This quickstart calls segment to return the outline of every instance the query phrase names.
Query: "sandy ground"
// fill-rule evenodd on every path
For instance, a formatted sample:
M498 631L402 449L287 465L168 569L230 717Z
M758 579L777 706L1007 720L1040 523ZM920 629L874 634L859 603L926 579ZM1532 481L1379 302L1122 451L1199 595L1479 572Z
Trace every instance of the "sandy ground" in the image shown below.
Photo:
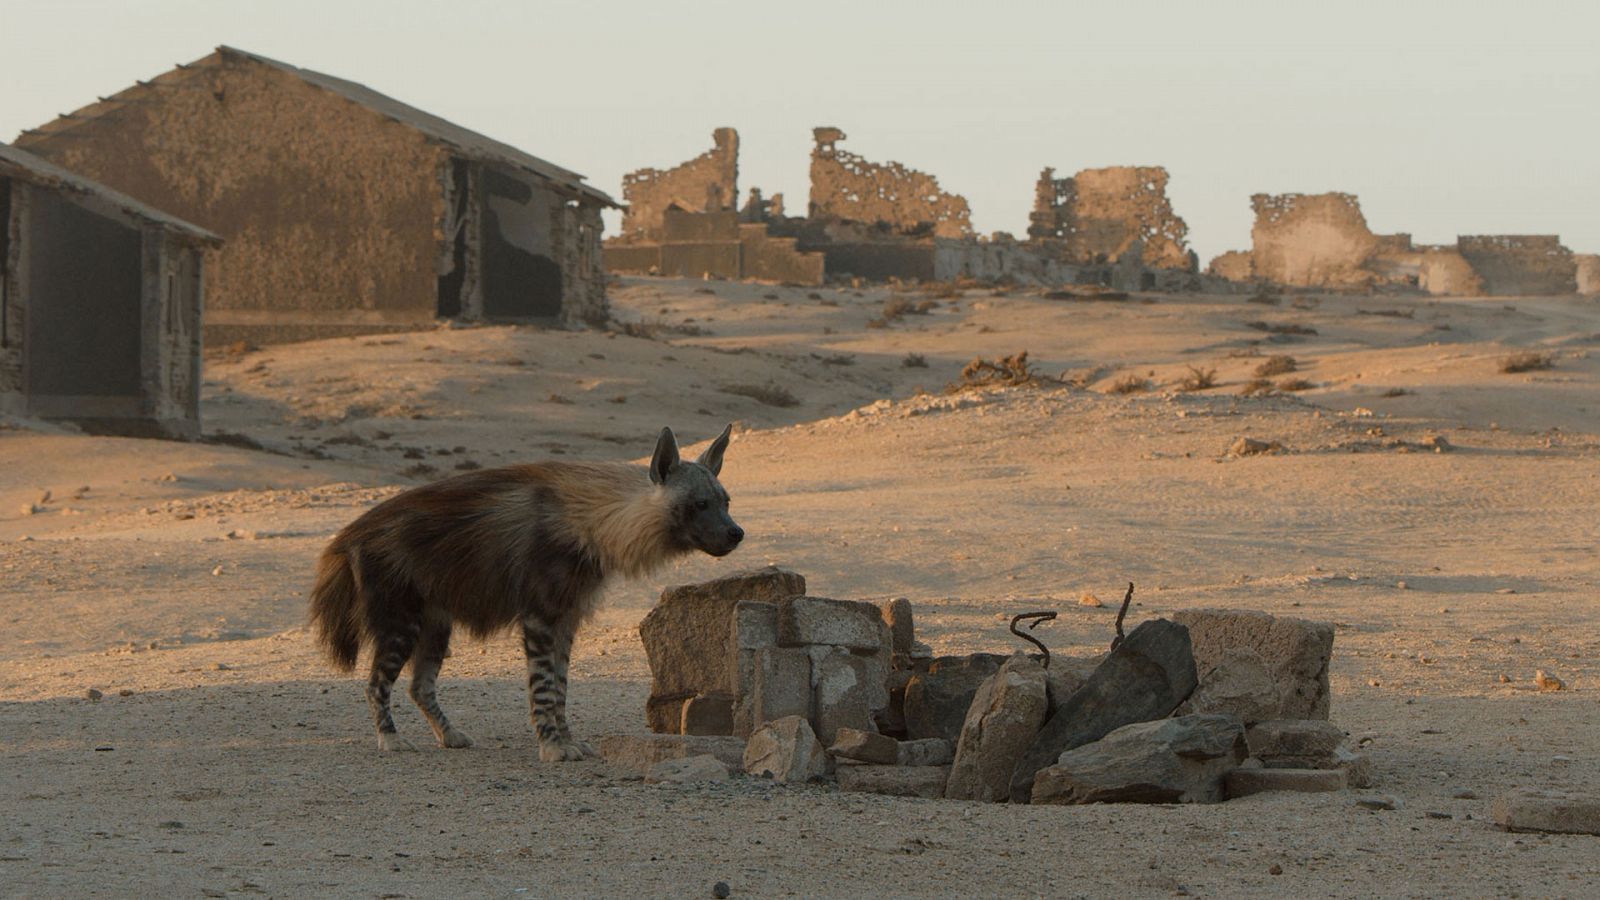
M1401 297L1291 297L1274 306L1237 297L1153 296L1110 302L975 290L875 328L890 292L629 279L613 292L618 314L652 336L488 327L330 341L213 356L206 365L205 427L230 443L186 444L94 437L26 422L0 427L0 896L263 894L281 896L705 896L722 880L738 895L1146 896L1593 896L1600 892L1600 837L1507 835L1487 822L1490 797L1516 785L1600 791L1600 626L1595 549L1600 528L1600 303L1570 298L1434 301ZM1137 582L1136 619L1201 605L1248 607L1336 622L1333 717L1374 757L1381 790L1404 801L1394 812L1356 809L1353 794L1259 796L1215 806L1026 808L884 798L739 778L720 786L654 787L602 763L540 764L527 723L516 641L459 642L441 685L442 703L480 746L467 752L376 753L358 680L323 666L302 627L312 558L336 528L403 487L459 469L548 457L642 458L662 423L694 443L737 421L724 479L749 540L729 559L691 558L646 583L617 584L575 650L571 715L579 736L640 731L649 675L635 629L661 587L775 561L806 574L815 595L913 598L921 637L943 653L1015 649L1003 620L1023 608L1060 608L1043 637L1057 652L1091 654L1105 647L1121 584ZM1044 385L945 396L967 359L1028 349ZM1309 390L1254 398L1238 393L1267 354L1291 354ZM1554 354L1553 369L1501 375L1496 360L1524 347ZM1284 443L1283 454L1231 459L1225 450L1241 435ZM1185 394L1174 388L1192 366L1215 370L1217 387ZM774 407L726 389L778 386L796 405ZM426 737L420 714L397 704L401 732ZM1570 690L1537 693L1534 670L1558 674ZM1152 380L1146 393L1111 392L1129 374ZM1274 335L1249 323L1312 329L1316 334ZM1078 605L1084 591L1107 599L1106 609Z

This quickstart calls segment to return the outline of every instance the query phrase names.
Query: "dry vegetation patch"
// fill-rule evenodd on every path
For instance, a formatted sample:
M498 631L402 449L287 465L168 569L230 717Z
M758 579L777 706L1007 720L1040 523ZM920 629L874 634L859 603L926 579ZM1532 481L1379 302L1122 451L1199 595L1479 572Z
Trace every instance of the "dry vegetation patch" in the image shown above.
M1264 378L1291 373L1297 371L1297 362L1294 357L1287 355L1272 355L1255 368L1254 373L1257 378Z
M947 393L957 393L962 391L995 386L1017 386L1034 382L1036 377L1028 361L1028 351L1024 350L1015 354L992 361L976 357L963 368L960 381L947 385Z
M1499 360L1499 372L1506 374L1511 374L1532 371L1552 369L1554 365L1554 355L1535 351L1519 351L1503 357Z
M1152 387L1151 381L1147 378L1134 374L1130 374L1122 377L1113 382L1109 391L1114 394L1124 395L1136 393L1148 392Z
M719 388L723 393L750 398L765 405L781 408L791 408L799 405L800 401L788 389L770 382L764 385L752 384L730 384Z
M1178 383L1179 390L1186 392L1205 390L1216 386L1216 372L1215 368L1205 369L1195 366L1188 366L1188 373Z
M1315 387L1315 383L1303 378L1295 378L1291 379L1286 379L1278 383L1278 389L1285 392L1297 392L1311 389Z

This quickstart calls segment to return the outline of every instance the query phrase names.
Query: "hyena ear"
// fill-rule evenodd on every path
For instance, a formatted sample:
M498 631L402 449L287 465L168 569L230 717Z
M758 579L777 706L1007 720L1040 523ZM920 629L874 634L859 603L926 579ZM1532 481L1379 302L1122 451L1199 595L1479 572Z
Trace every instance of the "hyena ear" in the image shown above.
M709 469L714 476L719 475L722 467L723 457L730 440L732 427L731 422L699 457L697 462Z
M664 484L670 471L680 463L679 449L674 435L670 427L664 427L660 433L650 466L650 480L656 484Z

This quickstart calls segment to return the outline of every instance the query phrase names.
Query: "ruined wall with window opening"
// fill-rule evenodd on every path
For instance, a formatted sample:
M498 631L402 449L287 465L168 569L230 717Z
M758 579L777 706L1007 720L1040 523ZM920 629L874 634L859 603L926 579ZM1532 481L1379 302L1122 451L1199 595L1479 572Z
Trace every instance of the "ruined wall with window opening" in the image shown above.
M901 236L958 238L972 236L969 205L963 197L942 190L935 176L893 162L877 164L835 146L847 136L837 128L821 127L814 129L815 146L811 158L810 217L861 223Z

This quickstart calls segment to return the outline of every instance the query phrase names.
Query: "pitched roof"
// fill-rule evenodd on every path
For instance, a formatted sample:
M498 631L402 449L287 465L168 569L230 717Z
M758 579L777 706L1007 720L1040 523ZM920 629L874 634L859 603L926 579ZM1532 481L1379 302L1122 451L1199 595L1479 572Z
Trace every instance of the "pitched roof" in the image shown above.
M91 196L110 204L140 219L173 231L191 240L216 246L222 244L222 239L206 230L153 208L117 191L64 169L46 160L8 144L0 143L0 175L42 186Z
M431 140L449 147L466 159L500 164L538 176L603 205L620 208L619 204L604 192L584 182L584 176L407 104L358 83L306 69L236 48L219 46L214 54L176 69L108 98L24 133L47 135L71 128L78 122L95 118L129 102L140 102L135 93L146 86L170 84L198 66L228 56L247 60L276 69L315 87L326 90L395 122L418 131Z
M395 121L418 130L432 139L451 147L469 158L500 163L530 172L584 194L596 201L614 207L619 205L604 192L583 182L584 176L395 99L358 83L306 69L246 51L219 45L218 53L239 56L274 68L294 76L314 86L328 90Z

